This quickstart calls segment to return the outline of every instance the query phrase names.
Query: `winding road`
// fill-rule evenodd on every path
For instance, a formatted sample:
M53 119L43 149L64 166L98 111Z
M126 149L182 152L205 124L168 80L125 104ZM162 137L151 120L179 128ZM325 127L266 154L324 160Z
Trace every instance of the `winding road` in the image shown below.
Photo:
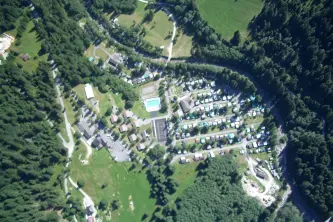
M72 132L72 128L70 123L68 120L67 114L66 110L63 112L66 129L66 132L68 136L69 140L69 142L67 142L61 137L64 146L66 147L67 151L67 156L68 160L66 164L67 169L68 168L70 164L70 159L72 156L74 149L75 145ZM91 203L94 210L93 216L95 217L97 213L97 211L94 205L94 203L91 197L87 194L80 188L78 188L78 186L70 177L67 172L64 176L64 185L66 196L68 193L68 179L72 185L79 190L84 197L86 199ZM53 73L53 77L55 80L57 95L57 99L59 102L63 110L65 109L63 99L61 95L60 88L60 81L59 77L57 77L56 73L57 69L56 69L51 73ZM87 156L90 156L91 152L86 152L90 154ZM91 147L87 144L86 145L87 147ZM75 216L74 214L74 219L76 220ZM86 202L85 200L84 203Z

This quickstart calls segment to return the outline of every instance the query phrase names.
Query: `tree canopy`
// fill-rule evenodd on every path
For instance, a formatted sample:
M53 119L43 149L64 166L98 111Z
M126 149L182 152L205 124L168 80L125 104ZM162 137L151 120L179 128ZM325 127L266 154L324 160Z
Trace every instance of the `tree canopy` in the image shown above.
M64 162L65 151L56 135L56 133L45 119L46 114L50 116L54 115L58 118L54 96L53 79L50 75L48 65L42 63L39 67L36 73L32 75L24 72L12 63L10 56L8 62L0 67L0 148L1 163L0 166L0 187L1 191L0 200L0 221L25 221L28 219L34 221L42 220L46 221L45 215L45 211L62 208L64 204L64 196L61 190L62 179L62 175L54 175L54 168L58 164ZM48 218L55 216L51 214Z
M220 221L258 221L264 209L253 199L246 196L240 183L240 176L237 170L237 165L230 154L222 158L207 159L204 168L199 171L198 176L194 184L189 187L177 201L177 207L175 221L180 221L184 222L191 221L205 221L209 222Z

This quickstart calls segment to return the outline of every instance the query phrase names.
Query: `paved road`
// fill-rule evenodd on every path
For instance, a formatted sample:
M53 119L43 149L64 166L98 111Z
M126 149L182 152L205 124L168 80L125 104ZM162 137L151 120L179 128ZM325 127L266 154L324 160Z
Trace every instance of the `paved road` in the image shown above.
M208 150L202 150L195 153L179 154L174 156L172 160L171 159L170 164L174 164L175 163L182 157L188 157L193 156L198 153L207 154L205 153L213 152L222 151L238 148L242 148L243 146L242 142L241 144L237 144L229 146L226 146L222 148L216 148Z
M221 131L213 133L206 134L200 135L195 136L182 139L178 139L178 140L182 140L186 141L199 138L211 136L222 135L226 134L233 133L237 132L237 129L229 129L231 130Z
M182 125L186 124L190 124L202 122L206 122L213 121L219 119L219 120L222 119L230 118L236 115L232 114L228 114L230 115L226 115L211 117L207 117L203 120L200 119L190 120L183 119L181 123Z

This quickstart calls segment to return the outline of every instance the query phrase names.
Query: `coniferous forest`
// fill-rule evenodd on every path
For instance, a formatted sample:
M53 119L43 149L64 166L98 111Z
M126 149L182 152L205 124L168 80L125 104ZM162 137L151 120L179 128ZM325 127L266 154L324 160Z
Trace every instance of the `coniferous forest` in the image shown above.
M54 215L45 213L50 210L59 210L64 206L65 198L62 188L62 177L55 175L56 165L64 163L65 150L56 136L56 130L52 128L46 120L46 116L57 121L59 117L57 105L54 99L53 79L50 75L48 64L41 64L36 72L33 76L23 71L9 61L6 65L0 66L0 79L1 83L0 104L0 158L1 162L0 167L0 188L1 192L0 197L0 221L53 221Z

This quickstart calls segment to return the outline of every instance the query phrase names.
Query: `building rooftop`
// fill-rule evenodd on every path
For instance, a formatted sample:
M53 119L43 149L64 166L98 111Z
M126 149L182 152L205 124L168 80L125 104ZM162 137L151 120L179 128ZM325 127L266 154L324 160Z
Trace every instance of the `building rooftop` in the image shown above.
M120 132L124 132L128 131L127 125L124 124L119 127Z
M130 110L125 110L123 114L125 118L129 118L133 116L134 115L133 112L129 111Z
M111 55L110 54L109 63L109 64L114 65L112 66L116 67L120 64L123 64L124 63L124 59L123 55L122 55L119 53L115 53Z
M29 60L30 58L30 56L26 53L22 55L21 54L21 59L25 62Z
M129 139L132 143L133 142L137 140L137 136L135 134L131 134L129 137Z
M116 115L112 114L110 119L112 124L113 123L114 123L118 121L118 117Z
M137 148L138 148L139 151L145 149L146 148L144 143L140 143Z
M193 106L193 102L192 99L188 98L190 99L185 99L180 102L180 105L184 113L186 113L190 111Z
M85 84L84 90L85 89L86 98L89 99L94 98L94 93L91 85L89 84Z
M141 120L137 120L133 122L133 126L138 128L141 127L142 123L142 121Z

